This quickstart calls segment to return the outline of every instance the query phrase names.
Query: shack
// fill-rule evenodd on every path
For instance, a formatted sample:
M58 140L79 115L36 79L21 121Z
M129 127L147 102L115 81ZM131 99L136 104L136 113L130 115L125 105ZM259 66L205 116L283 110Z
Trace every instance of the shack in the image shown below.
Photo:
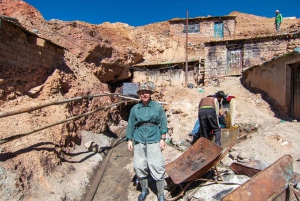
M284 55L279 57L276 57L262 64L253 66L248 68L245 68L242 73L243 75L242 80L244 84L248 87L255 88L259 89L267 93L271 98L275 100L280 107L279 111L289 115L295 119L300 120L300 58L300 48L295 48L295 50Z
M175 60L158 63L154 63L146 62L134 65L133 68L133 82L137 83L138 82L150 81L154 82L158 86L180 86L185 85L185 79L186 63L184 59ZM188 62L187 77L188 83L192 83L197 85L203 82L204 66L204 59L198 58L189 58Z
M267 36L259 37L255 37L239 39L234 39L218 41L212 41L204 43L205 47L205 66L204 83L207 84L216 80L224 78L226 76L237 76L241 75L243 69L262 64L274 57L283 55L294 50L294 48L300 46L300 32L295 33L285 34L279 34Z
M185 39L186 31L187 31L189 35L189 43L196 44L214 39L222 40L231 38L235 36L236 19L235 21L236 16L209 16L207 17L202 17L188 18L188 26L187 24L187 20L182 18L176 18L168 21L170 24L170 34L173 38L177 40L181 40L183 43Z

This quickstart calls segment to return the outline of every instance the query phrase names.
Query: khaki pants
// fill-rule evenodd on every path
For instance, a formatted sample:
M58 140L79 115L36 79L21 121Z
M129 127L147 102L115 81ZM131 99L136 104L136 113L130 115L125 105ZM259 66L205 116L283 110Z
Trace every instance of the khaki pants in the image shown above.
M142 179L147 177L150 170L150 173L154 180L162 180L165 172L164 161L162 153L158 143L146 144L139 143L134 145L134 168L137 175L137 177Z

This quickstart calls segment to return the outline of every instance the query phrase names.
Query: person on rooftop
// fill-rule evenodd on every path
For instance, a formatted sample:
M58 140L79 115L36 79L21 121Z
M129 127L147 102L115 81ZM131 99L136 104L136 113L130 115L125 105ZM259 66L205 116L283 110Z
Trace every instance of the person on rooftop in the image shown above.
M279 10L276 10L275 13L276 13L275 20L275 24L274 22L276 30L278 33L280 30L280 26L282 22L283 19L282 14L280 14Z

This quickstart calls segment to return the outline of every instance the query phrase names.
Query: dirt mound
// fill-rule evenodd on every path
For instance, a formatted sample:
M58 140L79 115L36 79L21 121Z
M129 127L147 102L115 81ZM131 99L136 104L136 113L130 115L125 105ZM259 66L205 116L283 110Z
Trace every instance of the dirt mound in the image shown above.
M16 18L21 21L23 20L30 19L32 20L29 20L38 23L44 21L44 19L40 12L35 8L27 3L21 0L2 0L0 4L1 15L9 16L15 18Z

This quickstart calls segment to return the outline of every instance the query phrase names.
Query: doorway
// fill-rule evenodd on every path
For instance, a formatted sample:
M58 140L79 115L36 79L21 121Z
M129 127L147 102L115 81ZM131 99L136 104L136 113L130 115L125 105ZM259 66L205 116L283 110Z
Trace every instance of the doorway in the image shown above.
M226 76L239 75L241 75L242 69L242 49L240 48L229 48L231 49L227 49L227 57L226 72Z
M292 72L291 79L292 83L291 84L292 91L291 108L291 114L294 119L300 120L300 63L296 63L296 64L291 65L291 74Z
M220 39L224 38L224 27L223 22L215 22L214 25L214 38L216 39Z

